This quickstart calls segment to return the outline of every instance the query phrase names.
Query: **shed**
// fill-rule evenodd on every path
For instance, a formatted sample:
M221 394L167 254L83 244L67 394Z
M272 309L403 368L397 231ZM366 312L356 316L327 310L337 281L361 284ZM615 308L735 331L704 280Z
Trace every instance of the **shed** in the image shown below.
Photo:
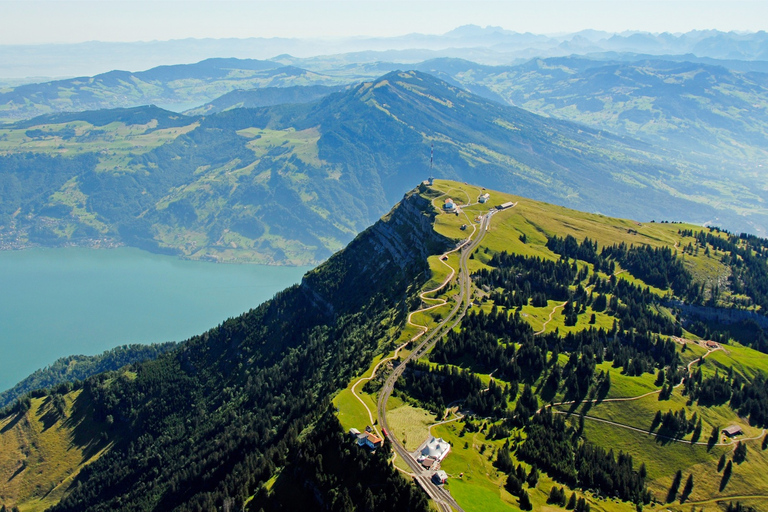
M365 439L365 444L373 449L380 447L383 443L382 439L376 435L371 433L368 433Z
M349 433L351 437L357 437L360 432L359 430L353 427L349 429Z
M447 482L448 476L446 472L442 470L437 470L432 476L432 481L436 484L441 485L439 484L444 484Z
M496 207L497 210L504 210L506 209L514 206L514 203L512 202L506 202L497 206Z
M738 435L742 435L743 433L742 429L740 426L736 425L732 425L722 430L723 433L729 437L734 437Z

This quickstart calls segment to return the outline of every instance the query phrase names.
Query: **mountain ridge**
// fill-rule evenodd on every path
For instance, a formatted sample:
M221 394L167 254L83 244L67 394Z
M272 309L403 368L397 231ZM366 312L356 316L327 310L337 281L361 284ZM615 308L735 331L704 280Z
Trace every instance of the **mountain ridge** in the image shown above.
M343 435L352 426L364 427L369 418L354 411L377 393L381 376L366 367L391 368L383 358L406 348L421 324L430 331L449 318L446 311L466 301L469 312L397 381L387 423L396 437L407 428L409 448L423 435L400 420L403 409L420 422L436 413L435 433L453 445L442 467L451 474L447 488L461 507L471 511L490 504L513 509L521 507L524 490L537 511L544 508L555 487L597 510L628 512L655 502L677 511L689 506L685 499L727 501L730 493L763 488L759 480L768 460L759 447L760 410L768 410L768 393L758 375L768 374L768 356L735 342L730 335L747 342L741 329L711 332L717 341L698 341L661 302L671 294L694 303L712 301L720 307L741 307L744 295L759 302L748 307L764 315L767 298L754 292L760 262L764 268L768 242L686 224L644 223L580 212L460 182L438 180L409 191L389 213L303 279L268 302L187 341L160 358L91 378L63 395L56 391L19 403L0 423L0 443L42 417L50 436L73 418L93 418L79 442L104 450L93 461L67 469L74 478L47 471L37 447L1 470L17 483L49 474L54 481L37 480L40 489L12 495L12 503L41 504L49 488L60 503L45 502L55 510L100 510L114 506L187 510L233 506L276 511L300 500L306 508L327 502L341 508L346 486L352 508L368 502L362 482L375 488L385 482L365 480L376 471L348 471L348 464L327 461L363 452ZM718 486L717 457L732 452L730 443L691 442L690 408L703 419L706 433L713 421L736 421L750 435L749 459L732 464L739 477ZM747 393L760 393L751 424L735 416L740 404L711 407L694 403L720 373L703 358L731 367ZM684 407L685 428L670 414L635 441L646 453L604 434L644 428L656 410ZM679 466L693 460L703 468L682 502L664 497ZM379 501L377 510L422 510L415 486L405 486L392 501ZM478 248L465 254L444 252L477 235L477 227L490 226ZM390 462L388 441L381 452L355 461L352 466ZM458 395L462 413L441 423L444 403ZM749 270L715 290L728 266L736 271L743 264ZM616 405L622 406L611 427L600 421ZM619 397L644 393L652 400L619 401ZM442 207L446 196L455 198L458 213ZM461 262L472 280L449 271ZM552 453L563 453L566 465L556 465ZM671 387L688 370L688 383ZM478 214L491 218L490 225L474 220ZM590 475L623 475L619 481ZM362 377L373 382L355 390ZM684 325L705 334L694 321ZM653 261L635 259L640 250ZM489 192L491 203L475 200ZM669 436L673 441L659 443L656 436ZM469 285L471 297L458 292ZM606 445L621 451L617 458Z
M427 151L434 145L436 175L466 181L484 180L491 187L513 186L522 194L583 209L643 219L676 217L701 223L709 221L740 230L762 229L757 193L736 181L719 181L715 189L708 173L646 143L558 119L551 119L476 96L427 74L414 71L395 72L310 103L225 111L199 119L165 113L172 124L190 124L162 129L116 122L99 128L81 121L0 130L0 146L9 196L4 201L3 234L7 244L121 243L202 260L300 264L320 261L341 247L403 194L415 177L428 175ZM751 207L758 212L747 218L738 215ZM119 119L124 111L98 114ZM711 198L721 198L722 206L715 210ZM33 195L27 195L33 185L41 188ZM41 176L27 185L30 176Z

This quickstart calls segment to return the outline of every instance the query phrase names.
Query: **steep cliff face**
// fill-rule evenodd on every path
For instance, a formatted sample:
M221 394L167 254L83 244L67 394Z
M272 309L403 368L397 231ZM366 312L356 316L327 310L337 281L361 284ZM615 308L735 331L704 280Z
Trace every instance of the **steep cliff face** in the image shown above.
M359 309L371 300L400 300L409 286L423 282L429 278L427 260L428 255L440 253L452 244L451 240L435 232L433 226L436 212L430 202L419 194L417 190L412 190L386 215L359 235L342 251L336 254L321 266L305 275L302 285L315 303L323 305L327 310L336 313Z
M379 346L392 340L390 330L383 326L402 310L405 301L428 277L426 256L442 250L451 241L433 232L434 210L427 200L413 190L381 220L360 234L349 246L306 275L302 283L279 293L272 300L181 344L180 348L151 362L135 365L131 378L90 378L82 386L97 418L113 418L114 428L125 433L121 441L77 476L66 496L54 510L60 512L115 509L156 510L210 510L221 508L224 500L236 496L235 508L243 508L243 497L254 495L297 446L297 436L323 412L324 404L362 368L367 367Z

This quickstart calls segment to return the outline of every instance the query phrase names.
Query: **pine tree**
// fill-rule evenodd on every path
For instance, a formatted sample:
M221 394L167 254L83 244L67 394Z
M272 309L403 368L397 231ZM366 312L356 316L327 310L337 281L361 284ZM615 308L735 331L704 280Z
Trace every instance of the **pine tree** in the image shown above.
M720 485L720 493L724 490L731 476L732 472L732 461L728 461L723 474Z
M711 449L717 442L719 438L719 434L720 430L719 426L715 425L712 429L708 442L708 449Z
M675 501L679 488L682 478L682 474L681 470L678 470L675 475L667 495L666 502L669 503Z
M726 462L726 458L725 454L722 454L718 462L717 469L718 473L719 472L724 468Z
M559 490L555 485L551 489L550 494L547 500L548 505L549 504L559 504L560 501Z
M691 444L695 444L700 438L703 426L702 427L702 422L701 418L699 418L694 429L693 434L691 440Z
M535 488L538 482L539 476L539 472L536 466L534 465L533 465L527 477L527 482L531 488Z
M566 509L571 510L575 509L576 508L577 500L576 496L574 491L574 493L572 493L566 506Z
M527 491L522 491L520 498L520 505L519 505L522 510L527 511L532 510L533 507L528 494Z
M747 448L745 444L739 441L734 451L734 456L733 458L734 462L739 463L743 462L746 458L747 452Z
M680 501L682 504L690 495L693 489L694 484L693 479L693 475L690 473L683 490Z
M657 410L657 412L652 421L652 423L650 429L651 432L657 428L662 422L662 414L660 410Z

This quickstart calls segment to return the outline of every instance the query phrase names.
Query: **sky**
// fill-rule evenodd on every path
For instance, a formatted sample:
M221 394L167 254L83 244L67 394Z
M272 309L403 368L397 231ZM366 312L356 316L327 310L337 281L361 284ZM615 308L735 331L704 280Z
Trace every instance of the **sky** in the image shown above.
M450 0L313 0L306 1L250 0L0 0L0 44L73 43L87 41L144 41L195 38L246 38L250 37L339 38L359 36L395 36L411 33L440 34L465 24L500 26L509 30L547 34L574 32L584 29L595 29L616 32L635 30L654 32L684 32L696 29L751 31L768 29L768 1L764 0L505 0L454 1Z

